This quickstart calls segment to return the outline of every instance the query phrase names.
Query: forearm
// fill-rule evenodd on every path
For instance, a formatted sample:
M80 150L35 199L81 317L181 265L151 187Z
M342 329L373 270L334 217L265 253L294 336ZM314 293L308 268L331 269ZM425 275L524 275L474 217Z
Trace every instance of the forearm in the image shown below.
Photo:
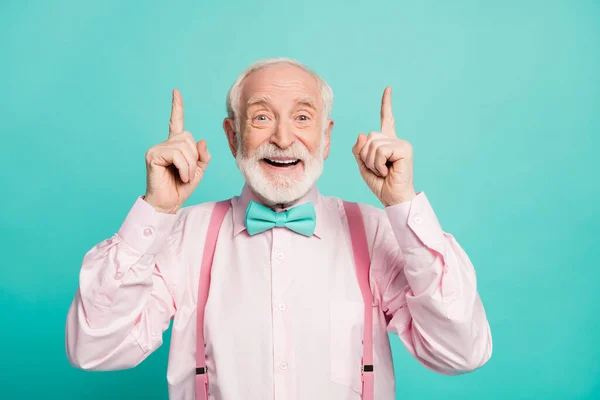
M98 244L85 255L80 272L80 284L67 315L66 332L67 355L73 365L86 369L121 369L135 366L162 343L162 335L174 313L175 301L166 280L175 278L159 271L176 268L176 260L169 258L170 252L168 248L158 257L155 253L163 246L164 238L158 237L159 243L144 235L142 226L137 226L136 221L149 221L134 212L124 223L118 234ZM135 231L141 229L140 237L135 236Z
M450 236L445 259L424 248L408 250L404 254L406 262L404 272L408 281L413 281L413 285L418 288L418 292L409 285L406 295L406 306L412 322L404 327L396 327L393 317L389 327L396 331L408 350L425 365L438 372L451 375L473 371L483 365L491 356L492 347L491 334L485 311L476 287L474 272L469 262L458 257L457 242Z
M398 265L401 269L395 277L397 283L391 283L392 293L402 293L402 301L392 301L390 329L398 334L410 352L425 365L441 373L454 374L471 371L481 366L490 358L492 349L491 334L484 308L478 293L474 267L464 251L451 234L443 232L431 207L423 193L412 202L387 210L402 255Z

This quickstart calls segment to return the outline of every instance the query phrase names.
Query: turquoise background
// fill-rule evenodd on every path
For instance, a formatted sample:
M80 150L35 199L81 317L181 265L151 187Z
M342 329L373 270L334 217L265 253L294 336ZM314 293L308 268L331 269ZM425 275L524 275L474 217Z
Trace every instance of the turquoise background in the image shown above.
M226 91L246 65L260 58L283 56L295 58L316 69L330 84L335 92L333 144L319 188L325 194L378 205L359 174L350 150L359 131L378 130L380 97L385 85L393 86L398 135L414 145L416 190L426 192L445 231L453 233L476 267L480 292L492 327L494 351L490 362L473 374L450 378L430 372L411 358L396 336L392 336L399 399L600 399L599 207L600 91L600 1L395 1L365 2L310 0L299 2L269 1L238 2L164 1L4 1L0 5L1 220L0 335L0 399L167 399L166 366L170 338L139 367L126 371L95 373L76 370L67 363L64 346L64 319L78 284L78 274L83 255L98 242L114 234L137 197L145 192L145 150L167 138L172 88L180 88L185 102L186 126L198 140L207 139L213 159L204 180L187 205L237 195L243 183L222 133Z

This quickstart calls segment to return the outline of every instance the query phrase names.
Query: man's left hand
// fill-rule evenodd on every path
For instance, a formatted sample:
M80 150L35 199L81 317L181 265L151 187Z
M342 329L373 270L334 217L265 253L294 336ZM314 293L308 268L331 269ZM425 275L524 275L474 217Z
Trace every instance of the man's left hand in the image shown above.
M381 108L381 132L372 132L367 135L360 133L352 151L357 161L362 177L372 191L386 207L403 202L412 200L416 195L413 182L413 152L411 144L407 141L396 137L395 123L392 111L391 88L387 87L383 94Z

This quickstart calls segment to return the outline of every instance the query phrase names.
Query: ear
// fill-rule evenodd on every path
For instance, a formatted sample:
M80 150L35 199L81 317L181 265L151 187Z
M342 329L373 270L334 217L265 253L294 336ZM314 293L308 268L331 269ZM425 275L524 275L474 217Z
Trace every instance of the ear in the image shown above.
M223 122L223 128L225 132L229 145L230 150L235 159L237 155L237 137L235 129L235 124L233 118L225 118Z
M329 154L330 146L330 139L332 130L334 125L334 121L332 119L328 119L326 122L325 132L324 139L326 142L324 150L324 159L327 159Z

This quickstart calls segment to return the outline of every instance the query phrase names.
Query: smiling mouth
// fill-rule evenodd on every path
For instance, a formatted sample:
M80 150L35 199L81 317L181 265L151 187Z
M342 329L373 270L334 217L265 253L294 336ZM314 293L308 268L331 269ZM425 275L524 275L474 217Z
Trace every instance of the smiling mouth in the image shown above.
M273 160L265 158L262 160L264 161L268 164L273 166L278 167L284 168L294 166L298 164L301 160L300 159L294 160Z

